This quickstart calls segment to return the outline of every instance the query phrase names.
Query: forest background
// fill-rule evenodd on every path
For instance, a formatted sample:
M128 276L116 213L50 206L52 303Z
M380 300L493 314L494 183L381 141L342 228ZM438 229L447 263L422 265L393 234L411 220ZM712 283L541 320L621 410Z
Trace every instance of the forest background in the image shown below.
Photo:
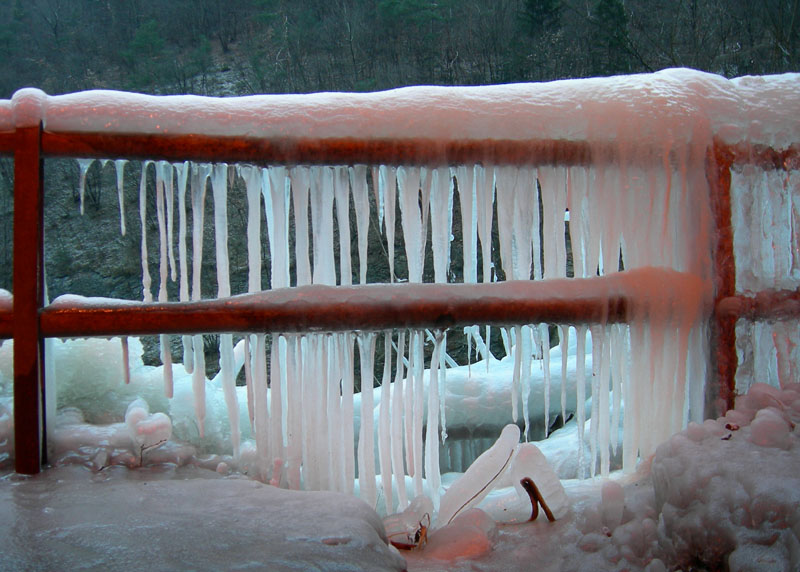
M729 77L800 71L800 0L73 0L0 0L0 98L9 98L20 87L37 87L52 95L89 89L113 89L156 94L195 94L216 96L327 91L374 91L414 84L477 85L649 72L669 67L689 67ZM74 161L47 160L45 226L47 282L50 298L63 293L142 299L138 209L138 166L126 168L127 235L120 236L113 165L93 164L86 179L86 215L78 214L78 167ZM12 290L13 159L0 157L0 287ZM247 290L247 251L243 238L246 215L244 192L231 192L229 200L231 279L234 294ZM386 255L372 209L369 281L385 281ZM213 230L206 229L202 293L215 296ZM158 235L155 208L149 208L145 223L153 243ZM157 245L150 248L151 275L158 276ZM395 249L401 276L404 259L402 243ZM149 343L149 362L158 363L154 343ZM205 221L214 220L209 199ZM170 299L176 299L175 285L170 283ZM211 355L207 361L213 371L217 363ZM461 253L453 251L454 264Z
M800 0L61 0L1 0L0 5L0 97L9 98L18 87L35 86L53 94L97 88L118 89L161 94L242 95L260 93L379 90L414 84L471 85L546 80L653 71L667 67L689 67L730 77L798 70L800 41Z

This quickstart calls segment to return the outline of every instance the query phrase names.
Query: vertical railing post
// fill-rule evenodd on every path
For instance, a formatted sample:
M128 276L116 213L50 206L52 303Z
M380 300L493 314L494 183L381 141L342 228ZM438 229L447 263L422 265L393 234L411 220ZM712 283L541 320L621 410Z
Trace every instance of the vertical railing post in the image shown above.
M734 406L735 394L735 376L738 364L736 348L736 317L722 316L717 310L718 302L726 297L735 295L736 289L736 272L731 211L731 170L733 158L730 152L720 145L714 144L709 150L706 165L706 174L710 189L715 232L714 269L714 311L711 318L710 337L711 369L706 394L705 418L714 418L723 414Z
M18 127L14 159L14 220L13 271L14 309L13 335L14 339L14 406L15 428L15 468L18 473L37 474L46 460L46 442L43 351L43 342L40 329L39 312L43 304L44 274L43 245L44 241L43 220L43 160L41 150L41 122L34 126Z

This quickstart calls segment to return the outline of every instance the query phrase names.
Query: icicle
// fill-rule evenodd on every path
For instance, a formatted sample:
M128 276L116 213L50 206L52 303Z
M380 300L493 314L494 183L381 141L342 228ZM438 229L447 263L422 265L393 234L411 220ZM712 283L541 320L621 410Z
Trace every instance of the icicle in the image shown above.
M408 369L405 387L405 391L403 395L403 410L405 445L405 461L408 475L414 477L417 471L417 467L414 452L414 404L415 400L414 395L416 368L414 357L413 359L416 343L414 331L409 333L408 354Z
M564 238L564 215L566 207L566 170L562 168L542 167L537 171L542 191L543 230L542 234L544 251L544 279L565 277L566 257Z
M150 290L152 281L149 271L147 248L146 217L146 190L147 168L150 162L143 162L142 167L139 190L139 205L141 229L141 258L142 270L143 302L153 302L152 294Z
M521 366L522 409L524 425L524 441L529 442L530 418L529 406L531 387L531 367L532 357L531 326L524 326L521 330L521 339L518 337L517 341L519 349L522 355Z
M269 449L269 417L267 395L266 343L266 334L257 334L253 362L253 391L255 436L258 464L256 479L266 483L268 468L268 464L271 457ZM290 479L290 486L294 484ZM303 403L298 400L298 404Z
M296 335L287 337L287 357L286 361L287 379L292 381L286 385L287 401L288 407L286 411L287 439L287 483L289 488L293 490L299 490L301 486L302 440L302 396L300 382L300 368L298 360L302 359L300 355L300 337Z
M349 198L350 192L347 167L336 167L334 173L334 184L333 193L335 197L336 205L337 225L339 233L339 260L340 276L339 285L352 285L351 245L349 211L350 203ZM366 273L366 265L363 265L363 272Z
M203 251L203 239L205 204L207 185L207 180L211 172L211 166L207 164L192 164L191 179L192 235L193 246L192 263L192 284L191 299L198 302L201 298L201 278Z
M396 176L396 167L381 165L379 171L379 191L384 209L384 228L387 240L387 249L389 260L390 278L390 282L394 282L396 278L394 270L395 237L396 187L397 183Z
M520 386L521 368L521 349L518 345L513 351L514 363L512 382L511 400L512 414L512 420L515 424L518 419L519 403L521 392ZM517 332L517 336L519 340L521 337L521 325L515 326Z
M608 477L610 469L610 413L611 413L609 400L610 384L610 362L611 358L609 333L607 325L601 325L598 329L603 339L600 366L598 370L597 383L599 389L597 398L599 411L598 424L598 444L600 459L600 469L602 477Z
M576 398L578 438L578 451L579 461L578 478L584 478L586 469L584 455L584 427L586 418L585 407L586 398L585 391L585 354L586 326L581 325L577 327L576 354Z
M121 344L122 355L123 369L123 376L125 385L129 385L131 380L130 373L130 368L129 351L128 340L127 336L123 336L120 338Z
M318 423L318 407L322 401L319 395L315 393L316 389L317 350L317 336L301 336L301 359L298 365L302 395L303 473L303 489L308 490L320 490L319 479L320 460L317 456L317 440L321 435L315 430Z
M379 407L379 464L386 514L392 514L393 508L391 469L391 441L390 437L391 415L391 404L392 400L391 391L391 331L384 331L384 366L381 385L381 397Z
M424 251L422 216L420 209L420 172L418 168L410 167L398 167L397 174L398 189L400 200L402 225L408 266L408 279L410 283L422 283L424 259L422 255Z
M311 270L309 256L308 207L308 199L310 174L308 168L299 166L291 169L290 173L295 222L295 254L297 278L295 285L299 286L311 284Z
M591 215L588 211L587 200L588 186L587 169L574 167L570 171L568 179L569 187L568 191L570 220L569 226L573 260L573 275L577 278L589 277L590 273L587 262L587 244L591 237L587 236L588 226L587 220Z
M459 200L462 224L463 248L464 283L477 283L477 213L475 179L475 166L461 166L457 168L456 176L458 183Z
M422 437L424 406L424 383L423 379L424 371L424 340L421 332L417 331L413 333L413 347L411 347L411 362L414 373L413 404L413 419L412 423L413 433L412 449L414 462L414 484L416 497L423 493L423 441Z
M463 276L465 283L477 283L477 214L475 172L478 166L459 166L456 170L456 178L458 185L459 200L462 228ZM463 329L466 335L468 368L471 367L471 354L473 338L480 337L479 330L476 326L468 326Z
M441 435L442 446L447 440L446 410L447 382L446 376L447 372L445 357L449 357L446 352L447 342L447 334L446 330L443 334L441 357L439 368L439 391Z
M254 345L255 335L249 335L245 337L244 352L244 365L246 388L248 411L248 416L250 424L251 433L254 433L254 409L252 361L252 357L250 347Z
M350 168L350 175L356 219L359 259L359 280L361 284L366 283L367 279L366 277L368 258L369 207L366 176L366 167L363 165L357 165ZM390 260L390 265L393 265L393 256ZM348 250L350 246L348 242L347 246Z
M159 334L160 352L160 358L163 364L164 392L167 398L173 398L173 374L171 348L171 336L164 334Z
M271 381L269 402L270 410L270 425L269 430L271 455L273 460L283 459L285 455L282 422L283 418L282 401L282 389L283 383L282 378L285 374L281 367L285 362L286 347L285 340L279 336L273 334L272 338L270 364L270 376ZM272 479L281 482L281 475L276 475L273 470Z
M491 258L492 246L492 223L494 207L494 168L477 167L475 174L476 185L477 223L478 237L481 243L482 261L482 282L487 283L492 282L492 262ZM489 348L491 339L490 326L487 325L485 331L486 341L483 347L485 351L483 355L486 365L486 371L489 372L490 354Z
M167 163L163 168L165 177L164 180L164 197L166 208L167 240L169 267L170 269L170 279L174 282L177 278L176 262L174 255L174 181L172 165Z
M438 510L441 481L439 462L439 396L438 378L440 354L442 348L443 332L437 331L435 335L435 343L429 373L427 417L425 447L425 475L435 510Z
M384 198L379 184L380 172L380 165L373 165L370 170L372 178L372 184L376 207L377 208L378 224L378 230L384 225ZM351 178L352 176L352 169L351 171Z
M186 231L186 190L188 177L190 170L190 162L174 164L177 175L178 185L177 189L178 199L178 212L179 220L178 243L179 265L179 301L189 301L189 282L187 258ZM182 337L183 353L183 362L186 373L192 374L194 360L191 336L185 335Z
M120 231L122 236L126 235L125 207L124 202L124 168L128 161L124 159L119 159L114 161L116 173L116 181L117 187L120 218Z
M487 283L492 282L492 259L491 255L492 243L491 239L492 231L492 213L494 209L494 169L479 167L475 175L476 183L477 213L477 228L482 250L482 282Z
M80 209L80 214L84 215L84 203L86 180L88 170L96 159L77 159L79 167L79 187Z
M544 388L544 422L545 438L547 435L547 431L550 426L550 390L551 386L550 363L550 336L548 324L539 324L539 333L541 346L542 360L541 364L543 368Z
M398 501L397 512L404 510L408 504L405 483L405 471L403 463L403 410L404 388L403 355L405 351L405 331L400 331L397 349L397 361L391 405L391 430L392 464L393 473L398 495Z
M341 426L342 422L342 404L340 388L341 384L341 360L340 337L334 334L326 336L328 351L327 374L328 379L327 420L327 436L329 443L329 486L331 490L344 491L344 469L345 445L342 440ZM346 444L347 447L352 448L353 442Z
M225 298L231 295L230 284L228 250L227 201L228 166L223 163L214 165L211 179L214 205L216 260L218 291L217 298ZM233 346L231 334L221 334L219 338L220 360L220 369L223 391L227 408L231 432L231 439L234 457L238 458L240 440L238 406L233 369Z
M202 334L193 336L194 356L194 363L192 377L192 385L194 401L195 416L197 421L199 435L202 439L205 435L205 420L206 414L205 391L205 359L203 338Z
M191 299L198 302L201 298L201 282L204 218L204 208L206 192L206 183L211 171L211 166L207 164L192 164L191 177L191 198L193 231L192 236L193 244L192 267L192 286ZM195 412L200 436L203 437L206 411L205 402L205 361L203 335L195 335L192 342L194 359L192 378ZM144 175L142 185L144 187Z
M333 169L329 167L311 167L312 181L311 203L313 250L313 284L336 285L333 231Z
M649 384L641 384L633 382L628 385L625 397L625 430L623 436L623 467L630 470L634 467L638 454L645 446L642 433L642 415L648 413L644 408L651 401L648 394ZM631 380L644 379L651 379L648 326L641 320L635 320L630 324L631 338Z
M354 336L350 333L343 333L342 338L343 377L342 384L342 442L346 444L355 442L354 424L353 420L354 414L354 402L353 398L354 386ZM352 493L354 489L355 470L354 447L345 445L345 492Z
M446 283L448 278L450 254L450 240L452 229L452 203L453 195L452 181L448 168L440 168L433 171L431 191L431 218L432 242L435 282L440 283Z
M168 301L167 290L167 256L168 244L164 205L165 201L165 182L167 177L172 178L172 167L168 162L160 161L156 165L156 209L159 232L159 243L160 247L159 266L160 278L158 296L158 301L162 303ZM160 355L163 366L164 392L166 397L172 398L173 390L172 361L169 336L163 334L159 335Z
M282 288L290 286L289 237L289 200L290 184L285 167L274 167L263 171L262 193L265 201L271 259L271 280L272 288Z
M373 418L374 403L373 398L373 371L376 334L372 332L358 334L358 338L361 375L361 422L358 443L358 468L360 496L370 507L375 507L376 502Z
M610 438L612 451L616 454L619 444L619 432L620 412L622 400L621 390L624 385L627 378L627 357L629 354L629 349L625 343L625 326L620 324L615 324L611 326L610 340L610 354L611 378L613 390L613 395L612 414L610 428Z
M559 342L562 360L561 369L561 388L561 417L562 423L566 423L566 396L567 374L569 339L569 326L563 325L559 325Z
M516 273L514 269L515 262L512 252L512 244L514 240L514 226L513 222L515 206L514 201L517 190L517 167L498 167L496 171L497 186L496 191L499 244L500 248L501 263L507 279L513 279Z
M307 466L311 484L312 490L327 490L329 486L328 478L329 474L327 465L329 457L328 445L329 441L323 437L326 429L325 419L328 399L327 386L327 346L324 334L310 334L308 338L308 350L310 358L305 360L306 365L310 366L304 376L304 386L311 398L304 401L305 407L309 414L307 427L308 431L306 443L308 450L309 462Z
M262 258L261 253L261 229L260 224L261 208L262 174L261 169L251 166L240 166L239 171L245 182L248 208L247 225L248 275L248 292L253 293L261 291Z
M241 166L240 173L245 181L248 208L247 225L248 269L248 292L253 293L261 291L262 268L260 215L261 211L260 195L263 183L262 169L250 166ZM255 411L258 406L254 401L262 393L254 390L254 383L266 382L266 374L259 372L254 376L253 369L261 368L260 356L254 366L249 355L251 344L257 348L259 341L255 335L248 335L245 341L245 374L247 389L248 412L252 429L255 429ZM273 381L280 376L274 356L271 361L273 385L271 404L273 409L270 419L272 425L269 430L269 435L273 441L269 448L275 455L280 449L276 444L275 426L276 392L278 396L277 408L280 412L280 384ZM266 423L263 419L263 409L260 422L262 432L260 450L257 442L257 453L262 456L265 452L266 446L263 427ZM280 482L281 475L272 474L272 479ZM263 459L263 464L267 464L271 459ZM273 344L272 351L276 350ZM277 422L280 423L280 415Z

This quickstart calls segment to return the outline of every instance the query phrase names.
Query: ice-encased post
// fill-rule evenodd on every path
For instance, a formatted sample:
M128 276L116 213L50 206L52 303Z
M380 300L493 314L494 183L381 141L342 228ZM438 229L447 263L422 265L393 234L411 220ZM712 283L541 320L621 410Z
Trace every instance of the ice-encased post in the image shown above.
M735 375L738 363L736 348L736 318L720 314L717 309L720 301L724 298L735 294L736 286L736 272L733 245L733 230L731 220L731 173L732 157L721 147L714 145L708 151L706 159L706 176L711 190L711 204L714 220L716 242L714 252L714 312L712 316L710 332L711 362L711 370L714 376L706 389L706 410L703 417L713 418L733 408L735 395Z

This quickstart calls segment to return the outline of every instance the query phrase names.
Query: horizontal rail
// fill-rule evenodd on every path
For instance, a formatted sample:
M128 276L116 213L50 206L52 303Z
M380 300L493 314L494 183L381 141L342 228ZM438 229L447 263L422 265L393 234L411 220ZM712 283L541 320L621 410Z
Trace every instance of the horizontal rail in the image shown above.
M547 323L578 324L630 321L638 309L649 303L672 303L678 309L680 297L687 287L696 288L696 277L665 269L638 269L595 278L536 281L512 281L487 284L375 284L356 286L328 286L316 285L272 290L220 299L189 302L147 303L69 296L60 298L39 312L43 336L53 337L240 332L294 332L370 330L393 328L446 328L479 324L504 325ZM643 296L639 285L644 281L655 286Z
M266 291L260 293L193 302L153 303L131 303L86 299L83 304L75 297L67 307L57 303L41 310L42 335L53 337L131 335L166 333L184 334L236 332L276 332L289 333L323 331L376 330L391 328L445 328L478 324L504 325L547 322L574 323L616 322L626 319L627 302L623 296L604 296L600 293L571 288L577 294L572 299L558 296L558 289L546 282L505 282L478 285L462 284L381 284L341 287L315 285Z
M205 162L236 162L260 164L400 164L450 165L480 163L503 164L553 164L588 165L598 153L597 147L578 141L507 140L455 141L444 142L425 139L397 140L364 140L356 138L328 139L321 140L286 138L281 140L239 137L200 135L61 133L45 132L42 141L42 150L46 156L180 160L189 160Z
M455 165L479 163L492 164L583 166L603 161L613 161L619 153L614 144L591 144L585 141L509 140L454 141L447 142L424 139L390 140L372 140L353 138L329 139L324 140L287 138L280 140L246 137L201 135L90 133L44 132L42 136L42 154L51 157L73 157L107 159L123 158L180 161L247 163L263 165L282 164L338 164ZM777 150L763 145L729 144L715 138L713 147L731 165L755 165L765 169L800 170L800 144ZM0 153L13 153L17 144L16 131L0 132ZM664 159L656 152L659 161Z
M107 159L123 158L180 161L247 163L263 165L284 164L322 165L351 164L421 165L436 166L474 164L489 164L582 166L618 160L619 150L615 144L564 140L523 140L438 141L427 139L402 139L382 140L351 138L329 139L305 139L295 138L273 139L195 134L190 135L97 133L57 133L44 131L42 135L42 154L51 157L73 157ZM763 145L727 144L715 138L713 147L731 164L753 164L765 169L800 170L800 146L794 145L780 151ZM636 153L628 150L627 157L663 161L662 152L639 149ZM0 134L0 150L13 150L14 138Z
M751 145L742 143L731 145L715 141L715 145L727 156L727 162L733 165L756 165L763 169L796 170L800 169L800 145L795 144L781 150L777 150L767 146L758 144Z
M800 290L765 290L752 294L740 294L723 298L717 305L717 312L722 316L740 319L757 320L770 320L775 321L779 320L800 319Z

